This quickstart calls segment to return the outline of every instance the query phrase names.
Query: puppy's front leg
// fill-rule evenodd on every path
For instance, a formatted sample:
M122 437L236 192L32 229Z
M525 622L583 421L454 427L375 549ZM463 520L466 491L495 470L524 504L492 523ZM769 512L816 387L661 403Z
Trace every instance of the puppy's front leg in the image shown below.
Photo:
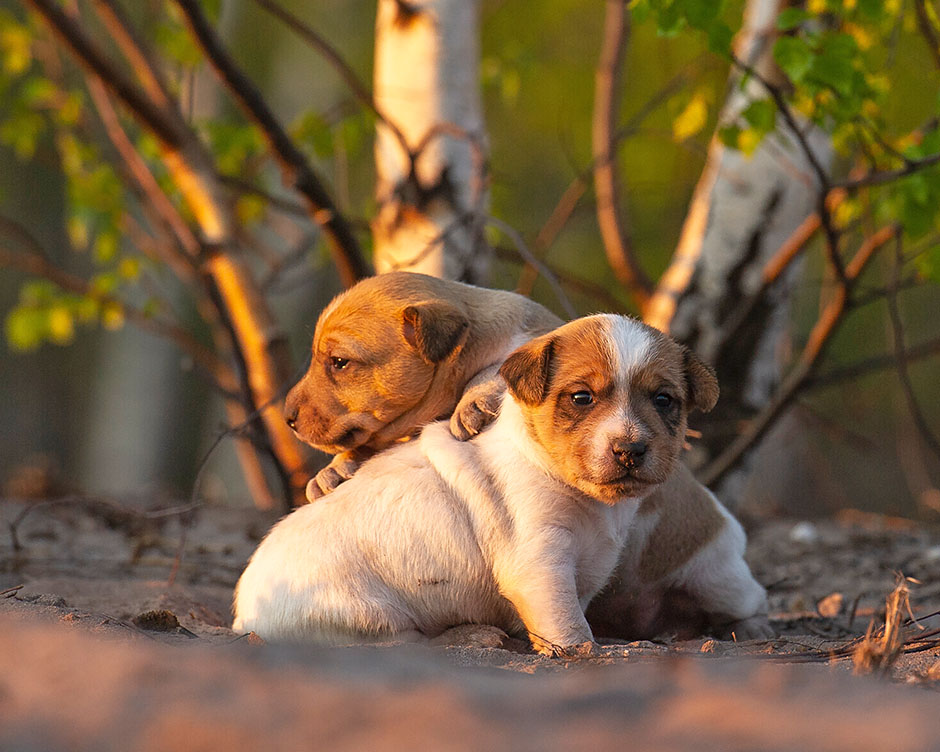
M334 456L330 463L319 471L307 484L305 493L308 501L313 502L329 493L342 483L352 477L363 462L374 454L372 452L360 450L350 450Z
M476 435L494 420L498 413L500 403L506 390L506 384L498 374L499 364L482 369L467 383L464 392L451 417L450 428L452 435L460 441L465 441Z
M516 609L526 629L533 647L539 653L550 656L561 656L575 652L582 653L584 645L593 643L593 635L585 617L578 598L573 566L559 566L556 554L546 552L545 557L539 557L541 562L512 566L510 577L503 578L500 583L500 590Z

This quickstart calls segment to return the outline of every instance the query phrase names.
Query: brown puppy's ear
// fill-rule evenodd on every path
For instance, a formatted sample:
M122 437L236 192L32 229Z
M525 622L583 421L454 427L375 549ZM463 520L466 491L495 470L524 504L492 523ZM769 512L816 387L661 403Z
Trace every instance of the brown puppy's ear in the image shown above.
M506 382L510 391L516 399L525 404L533 406L542 403L547 392L551 374L550 368L554 345L553 337L544 336L535 339L517 349L509 355L500 368L499 373Z
M708 412L716 405L719 395L719 387L716 374L713 368L703 361L689 349L684 349L684 355L686 376L689 386L689 396L691 407L698 409L703 412Z
M469 324L467 319L459 310L449 303L441 301L428 301L405 307L402 313L403 323L403 337L428 363L439 363L464 343L468 332Z

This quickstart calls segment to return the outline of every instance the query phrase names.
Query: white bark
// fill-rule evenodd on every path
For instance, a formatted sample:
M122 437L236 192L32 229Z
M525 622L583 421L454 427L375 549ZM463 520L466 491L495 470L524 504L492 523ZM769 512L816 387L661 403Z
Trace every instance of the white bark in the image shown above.
M663 276L644 318L689 345L717 368L722 389L720 404L709 420L698 463L705 461L733 437L741 422L767 402L780 381L785 362L791 293L800 275L800 265L795 262L739 327L728 326L739 305L759 290L764 265L815 209L820 186L808 159L779 113L777 127L749 157L714 138L670 267ZM783 0L748 0L743 27L735 43L735 54L773 84L782 83L772 57L776 17L786 4ZM763 85L752 77L742 90L735 74L720 120L722 125L733 123L752 100L769 97ZM801 120L807 140L819 163L829 170L833 150L828 135ZM733 506L743 486L746 472L729 475L718 491Z
M374 84L374 98L378 111L399 130L412 153L421 150L414 162L391 127L379 121L375 147L379 211L373 223L374 261L378 273L402 268L447 278L483 281L490 257L483 243L485 144L479 85L479 0L429 0L408 5L417 12L405 12L397 0L379 0L377 9Z

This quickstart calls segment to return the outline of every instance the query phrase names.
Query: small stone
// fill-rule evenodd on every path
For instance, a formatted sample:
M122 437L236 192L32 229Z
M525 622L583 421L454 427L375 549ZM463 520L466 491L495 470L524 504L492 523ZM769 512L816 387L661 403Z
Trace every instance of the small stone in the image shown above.
M834 592L821 599L817 604L817 611L820 616L827 618L836 618L842 611L844 603L844 596L838 592Z
M796 543L811 544L818 542L820 536L817 527L812 523L808 521L802 521L795 524L791 529L789 535L790 540Z
M165 610L152 610L139 614L132 619L132 623L139 628L150 631L168 632L177 630L180 626L179 620L173 612Z

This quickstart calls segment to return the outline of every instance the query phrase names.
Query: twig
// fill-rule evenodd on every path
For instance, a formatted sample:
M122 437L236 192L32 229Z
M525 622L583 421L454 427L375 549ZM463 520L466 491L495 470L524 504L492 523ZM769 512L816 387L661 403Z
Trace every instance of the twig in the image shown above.
M170 116L157 104L140 90L123 71L111 63L96 44L91 41L84 32L62 9L55 0L24 0L44 18L59 38L71 49L79 63L92 74L101 78L105 85L140 118L143 122L164 144L173 149L181 149L186 139L180 123Z
M936 67L940 69L940 37L938 37L938 32L935 13L933 8L927 8L927 0L914 0L914 6L916 13L919 28L923 37L934 60ZM934 17L930 18L933 13Z
M934 165L940 162L940 152L915 160L906 159L903 167L893 170L886 170L866 173L860 177L830 184L832 189L843 189L852 191L865 187L875 186L895 181L902 178Z
M898 363L896 354L886 354L871 357L849 365L833 369L824 373L812 376L806 380L805 388L814 388L825 387L853 380L870 373L894 367ZM906 364L919 360L940 355L940 338L936 338L905 349L903 359Z
M889 287L890 291L886 301L893 334L895 362L899 381L912 419L924 442L939 459L940 457L940 441L931 429L915 395L907 364L904 329L898 303L898 289L900 281L900 268L902 260L902 242L900 232L896 239L896 248Z
M732 54L731 58L734 65L759 82L772 98L785 122L797 141L800 148L816 176L819 186L817 201L817 211L825 235L828 259L841 283L845 281L845 268L838 249L838 234L832 220L828 204L828 194L833 187L828 172L823 166L795 117L780 88L771 83L752 66Z
M743 432L701 472L701 480L706 485L714 484L736 465L750 448L763 437L774 421L791 403L817 367L820 358L841 323L849 303L853 286L878 249L893 238L898 229L890 226L881 229L865 240L845 269L844 278L839 282L832 298L821 313L809 336L797 362L785 378L767 405L749 423Z
M626 287L641 309L647 304L653 285L638 263L628 230L622 214L620 188L618 181L614 131L617 118L617 103L621 90L621 75L624 53L629 34L629 24L626 6L623 0L606 0L603 38L599 62L595 74L595 87L592 123L592 146L594 162L594 183L597 219L608 262L620 283Z
M627 308L623 301L619 299L604 286L592 280L584 278L541 260L540 264L549 270L564 286L592 299L606 310L612 312L626 312ZM494 250L500 260L519 262L520 255L517 249L501 245L495 245ZM531 295L531 288L524 294ZM518 287L516 292L522 292Z
M184 14L192 32L218 75L249 118L259 126L278 161L287 182L305 197L310 207L313 220L323 228L343 284L348 287L371 273L354 234L304 155L297 147L280 124L255 86L236 65L222 45L196 0L175 0Z
M319 33L287 10L271 0L254 0L255 3L277 18L323 55L349 88L358 101L370 110L394 135L405 153L410 155L412 151L402 131L377 107L372 93L335 48Z
M532 254L522 237L512 226L500 219L490 216L486 221L497 228L511 240L520 254L526 262L537 268L552 288L559 303L569 318L575 318L579 315L553 273Z
M548 218L538 232L533 242L533 252L542 260L570 218L587 189L597 161L593 158L590 163L576 174L560 197ZM652 96L614 135L615 146L636 134L645 120L660 106L688 83L688 72L682 71L671 79L666 85ZM536 277L536 269L527 263L523 267L516 289L523 294L530 294Z

